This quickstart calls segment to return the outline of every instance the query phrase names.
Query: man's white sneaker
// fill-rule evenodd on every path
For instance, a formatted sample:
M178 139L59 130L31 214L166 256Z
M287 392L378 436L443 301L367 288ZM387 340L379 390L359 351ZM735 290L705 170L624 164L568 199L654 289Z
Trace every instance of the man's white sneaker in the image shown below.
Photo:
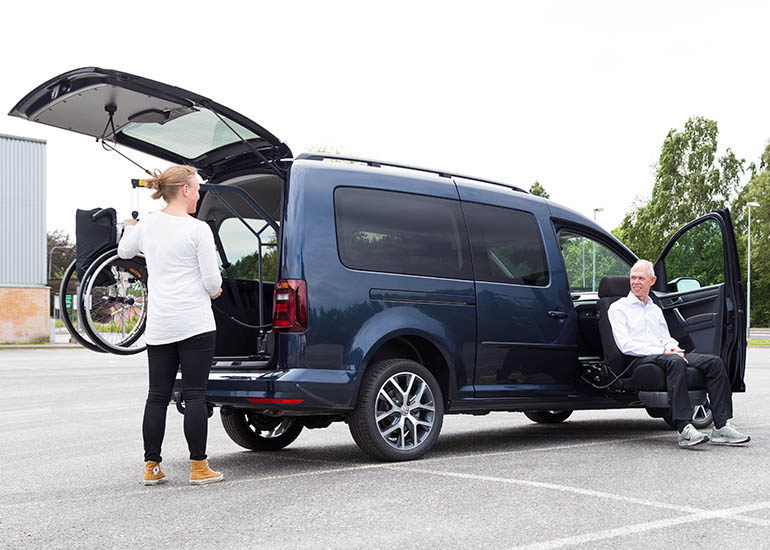
M728 423L720 429L713 428L711 434L711 443L718 445L740 445L748 443L751 438L747 435L740 432Z
M683 431L678 436L678 443L681 448L686 448L695 446L709 441L709 436L699 431L691 424L687 424Z

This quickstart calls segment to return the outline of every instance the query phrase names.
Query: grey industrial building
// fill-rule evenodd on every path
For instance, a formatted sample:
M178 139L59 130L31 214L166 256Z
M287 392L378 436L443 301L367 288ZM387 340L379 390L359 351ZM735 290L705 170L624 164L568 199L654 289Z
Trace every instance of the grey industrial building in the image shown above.
M0 343L22 343L49 340L49 289L46 285L46 142L41 140L0 134Z

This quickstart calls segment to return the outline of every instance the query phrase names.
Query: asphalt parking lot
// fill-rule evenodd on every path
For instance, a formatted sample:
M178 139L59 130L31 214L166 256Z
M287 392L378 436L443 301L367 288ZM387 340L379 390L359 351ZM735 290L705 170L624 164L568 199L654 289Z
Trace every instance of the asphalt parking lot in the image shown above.
M209 455L212 465L226 474L225 483L190 488L181 415L170 407L163 464L171 483L144 488L140 423L146 388L145 358L105 356L81 350L0 350L0 473L0 546L6 548L118 548L164 547L199 548L701 548L770 548L770 435L765 414L770 396L770 349L751 348L748 353L747 393L735 395L735 423L754 438L746 449L704 445L693 450L679 450L674 432L641 410L577 412L563 425L539 426L518 413L497 413L482 417L448 416L436 447L417 462L390 464L369 461L355 446L344 423L322 430L306 430L293 445L277 453L249 453L229 441L216 414L210 421Z

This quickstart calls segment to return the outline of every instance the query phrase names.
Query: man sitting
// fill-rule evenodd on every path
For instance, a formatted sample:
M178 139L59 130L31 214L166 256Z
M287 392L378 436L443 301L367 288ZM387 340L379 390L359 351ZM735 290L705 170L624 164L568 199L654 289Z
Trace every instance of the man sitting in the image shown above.
M692 408L689 400L686 376L687 365L702 370L707 382L707 389L713 414L714 424L710 438L712 443L724 445L740 445L750 442L750 437L741 433L727 422L732 416L732 403L731 390L724 363L718 356L705 354L691 353L686 354L677 341L671 337L661 309L649 297L650 290L656 279L651 262L639 259L630 271L630 291L627 297L616 300L609 308L608 315L615 341L622 354L635 357L629 365L629 372L643 364L653 363L662 368L665 374L673 419L679 432L678 441L680 447L690 447L709 441L709 436L699 431L690 423Z

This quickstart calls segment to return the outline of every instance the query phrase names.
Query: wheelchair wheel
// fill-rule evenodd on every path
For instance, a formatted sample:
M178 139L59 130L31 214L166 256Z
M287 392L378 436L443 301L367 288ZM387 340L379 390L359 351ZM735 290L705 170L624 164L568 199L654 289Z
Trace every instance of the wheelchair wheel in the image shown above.
M128 260L120 259L115 248L104 253L95 260L85 273L78 300L85 331L93 342L106 352L122 355L134 354L145 350L146 346L142 337L145 329L147 316L147 272L145 258L140 255Z
M75 341L85 348L100 353L105 351L90 340L85 330L82 317L78 317L81 312L74 308L68 309L65 305L65 296L75 295L76 297L80 295L80 282L77 276L76 261L73 261L68 267L62 278L59 293L61 305L61 317L65 326ZM78 303L76 299L74 304Z

